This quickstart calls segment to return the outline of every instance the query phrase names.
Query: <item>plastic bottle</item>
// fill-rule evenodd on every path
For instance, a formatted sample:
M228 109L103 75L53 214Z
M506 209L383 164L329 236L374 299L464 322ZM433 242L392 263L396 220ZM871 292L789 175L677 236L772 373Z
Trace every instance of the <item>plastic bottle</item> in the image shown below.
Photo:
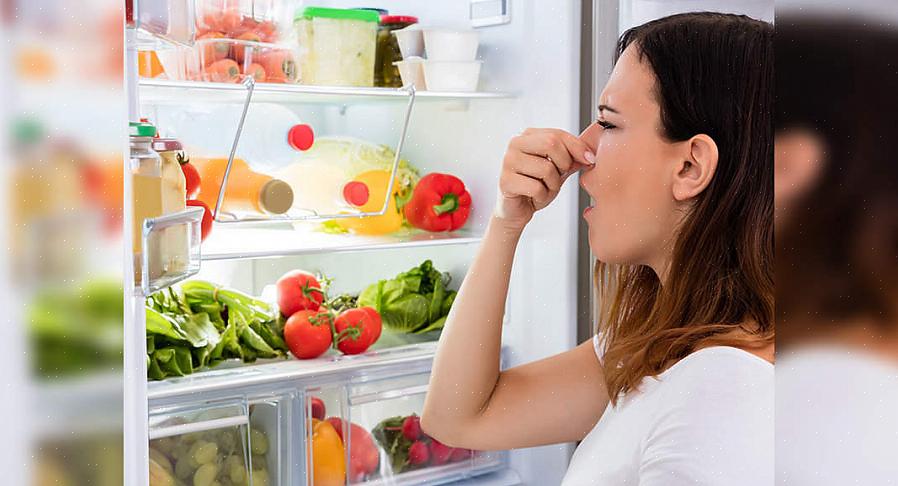
M252 170L244 160L235 158L228 179L222 210L233 213L284 214L293 206L294 195L290 185L281 180ZM192 161L199 173L201 181L200 193L198 198L214 210L216 205L222 181L227 165L227 158L206 159L194 157Z
M394 184L393 193L388 197L387 192L392 175L391 171L381 170L371 170L359 174L343 187L344 198L362 204L357 205L360 212L378 212L382 209L385 198L389 197L389 203L386 211L383 215L353 218L343 218L335 220L339 226L358 234L371 235L379 235L393 232L401 229L403 218L397 208L396 200L394 196L398 189L398 184ZM366 191L368 198L364 197Z
M314 141L314 131L309 125L303 124L297 115L286 107L267 103L252 103L247 112L243 130L237 149L236 156L244 160L257 172L272 173L298 160L301 156L301 152L311 147ZM193 157L218 158L228 156L232 146L234 133L242 108L238 106L221 106L207 113L189 113L176 122L178 137L187 145ZM226 131L222 132L221 126L229 127Z

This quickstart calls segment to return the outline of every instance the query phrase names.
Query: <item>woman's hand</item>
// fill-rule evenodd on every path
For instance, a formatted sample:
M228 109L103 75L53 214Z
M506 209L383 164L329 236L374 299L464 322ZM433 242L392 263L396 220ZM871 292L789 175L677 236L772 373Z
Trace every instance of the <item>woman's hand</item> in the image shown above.
M530 128L511 140L505 155L500 176L498 201L493 216L502 222L506 228L521 229L529 222L535 212L547 206L557 195L566 179L572 174L594 164L594 156L587 145L574 135L559 129Z

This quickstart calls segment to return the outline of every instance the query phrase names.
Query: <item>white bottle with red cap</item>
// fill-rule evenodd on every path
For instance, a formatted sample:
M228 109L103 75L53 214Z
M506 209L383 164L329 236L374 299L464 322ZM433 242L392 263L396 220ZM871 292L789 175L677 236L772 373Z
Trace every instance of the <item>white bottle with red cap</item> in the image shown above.
M295 162L302 157L301 152L310 148L314 141L314 132L311 126L303 123L296 113L283 106L266 103L252 103L248 109L242 133L237 148L236 157L243 159L256 171L271 174ZM186 113L172 123L179 138L190 151L194 155L206 158L227 158L230 152L233 139L242 106L233 105L218 107L210 112L200 113ZM229 128L222 133L223 125Z

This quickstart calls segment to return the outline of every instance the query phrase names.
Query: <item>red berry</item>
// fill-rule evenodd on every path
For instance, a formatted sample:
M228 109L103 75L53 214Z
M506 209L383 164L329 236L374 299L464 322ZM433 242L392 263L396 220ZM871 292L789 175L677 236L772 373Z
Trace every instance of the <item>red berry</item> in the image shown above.
M453 448L441 443L435 439L433 439L430 444L430 451L433 465L439 465L446 464L449 460L453 452Z
M426 443L421 441L416 441L410 447L408 455L408 461L410 465L423 465L427 463L430 458L430 452Z
M402 433L404 437L411 441L417 441L421 436L420 417L413 415L404 419L402 426Z

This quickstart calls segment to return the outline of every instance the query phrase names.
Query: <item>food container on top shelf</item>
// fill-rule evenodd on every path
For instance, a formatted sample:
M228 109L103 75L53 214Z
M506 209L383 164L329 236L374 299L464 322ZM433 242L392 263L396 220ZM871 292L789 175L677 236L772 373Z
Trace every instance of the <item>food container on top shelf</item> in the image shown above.
M216 34L223 38L228 38L270 43L287 42L290 18L295 4L289 0L195 0L196 22L196 35L199 40L210 34Z
M238 83L248 76L254 77L256 82L279 83L295 83L297 78L297 72L294 54L290 49L273 44L244 40L217 38L204 38L196 42L194 53L196 57L194 62L188 64L187 74L188 79L212 82Z
M418 25L413 25L402 29L393 31L392 34L397 38L397 42L403 59L407 59L413 57L422 57L424 54L424 47L423 32Z
M308 7L296 12L295 22L299 46L300 80L301 84L344 86L373 86L377 32L379 17L378 13L370 10L324 8L320 7Z
M436 61L428 59L423 64L424 77L428 89L433 91L464 92L472 92L477 91L479 76L483 61Z
M375 63L375 85L385 87L401 87L403 83L398 70L394 63L403 59L397 39L392 33L397 30L404 29L419 22L417 17L396 15L382 15L380 21L380 26L378 30Z
M479 42L479 32L472 30L456 30L440 28L429 28L423 30L424 47L427 53L427 59L431 61L475 61Z
M423 69L424 59L419 57L410 57L394 63L400 74L403 85L414 85L417 90L426 90L427 88Z

